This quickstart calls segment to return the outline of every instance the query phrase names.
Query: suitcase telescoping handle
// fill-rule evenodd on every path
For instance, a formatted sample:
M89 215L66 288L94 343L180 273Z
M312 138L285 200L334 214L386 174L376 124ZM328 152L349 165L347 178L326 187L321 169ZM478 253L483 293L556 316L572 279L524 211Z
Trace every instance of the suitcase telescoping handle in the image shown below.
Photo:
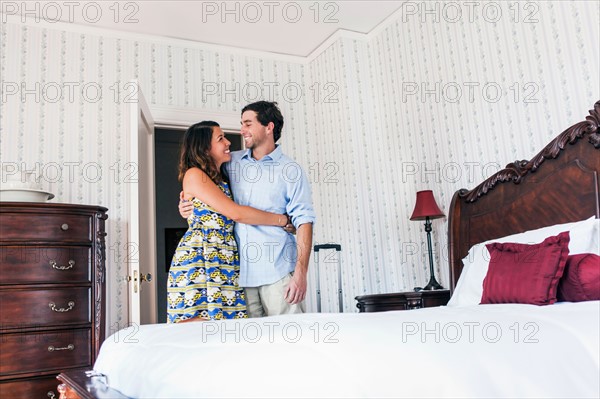
M339 244L321 244L319 245L315 245L314 247L314 251L317 252L321 249L334 249L337 251L341 251L341 245Z
M316 286L317 300L317 312L320 313L321 311L321 302L320 281L318 259L318 254L319 250L324 249L334 249L339 252L341 251L341 244L320 244L318 245L314 245L315 256L315 260L317 264L316 271ZM339 309L340 313L343 313L342 283L341 276L341 261L338 255L338 293Z

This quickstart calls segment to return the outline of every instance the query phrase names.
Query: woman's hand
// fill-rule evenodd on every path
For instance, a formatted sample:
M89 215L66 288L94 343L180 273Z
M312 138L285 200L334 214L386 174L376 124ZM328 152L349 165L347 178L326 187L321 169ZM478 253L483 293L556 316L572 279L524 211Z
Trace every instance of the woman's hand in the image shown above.
M194 206L193 205L191 201L185 199L183 190L180 193L180 200L178 208L181 216L186 219L192 214Z

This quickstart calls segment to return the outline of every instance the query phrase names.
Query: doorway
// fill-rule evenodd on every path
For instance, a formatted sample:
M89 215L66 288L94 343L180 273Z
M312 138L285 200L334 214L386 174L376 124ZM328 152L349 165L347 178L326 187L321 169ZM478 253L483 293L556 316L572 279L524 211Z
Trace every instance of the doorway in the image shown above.
M157 291L157 301L158 323L165 323L167 318L167 280L170 263L176 247L181 237L187 229L187 222L179 214L178 207L181 185L178 180L178 172L179 152L186 126L178 126L174 128L155 128L155 202L157 265L156 275ZM243 150L243 138L239 132L223 129L226 137L231 142L230 151Z

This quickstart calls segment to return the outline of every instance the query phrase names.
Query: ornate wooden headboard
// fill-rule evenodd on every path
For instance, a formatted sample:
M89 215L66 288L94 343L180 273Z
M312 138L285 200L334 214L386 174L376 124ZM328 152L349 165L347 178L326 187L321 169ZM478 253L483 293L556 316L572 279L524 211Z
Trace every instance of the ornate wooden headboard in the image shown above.
M476 243L550 225L582 220L593 215L600 218L600 127L600 101L597 101L585 121L573 125L558 136L530 161L517 161L506 166L506 168L494 174L472 190L461 189L454 194L449 211L450 285L454 289L462 270L462 260L467 254L470 247Z

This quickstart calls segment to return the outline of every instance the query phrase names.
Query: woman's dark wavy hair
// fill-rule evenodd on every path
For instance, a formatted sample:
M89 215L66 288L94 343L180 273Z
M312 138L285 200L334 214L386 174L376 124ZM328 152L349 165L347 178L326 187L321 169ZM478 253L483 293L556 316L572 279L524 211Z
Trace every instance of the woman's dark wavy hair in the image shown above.
M197 167L203 171L217 184L224 180L214 161L209 154L213 133L214 127L220 127L219 124L213 121L203 121L190 126L184 134L180 155L178 180L182 183L185 174L190 168Z

